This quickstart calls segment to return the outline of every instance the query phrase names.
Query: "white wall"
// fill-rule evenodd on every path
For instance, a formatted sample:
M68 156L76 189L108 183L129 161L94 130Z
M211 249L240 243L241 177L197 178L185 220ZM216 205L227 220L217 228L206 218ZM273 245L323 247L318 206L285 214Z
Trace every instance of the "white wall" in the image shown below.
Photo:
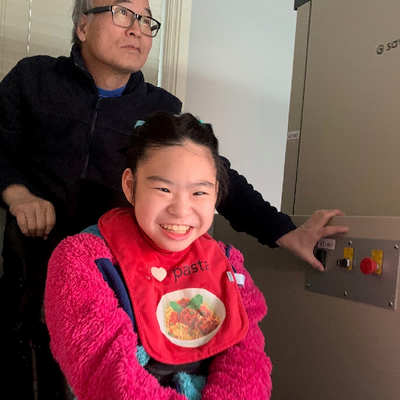
M293 0L252 0L248 2L236 0L192 0L192 9L186 94L184 110L199 116L203 121L212 123L215 133L221 141L221 153L229 158L234 168L247 178L264 197L274 205L280 207L287 128L294 44L296 14Z

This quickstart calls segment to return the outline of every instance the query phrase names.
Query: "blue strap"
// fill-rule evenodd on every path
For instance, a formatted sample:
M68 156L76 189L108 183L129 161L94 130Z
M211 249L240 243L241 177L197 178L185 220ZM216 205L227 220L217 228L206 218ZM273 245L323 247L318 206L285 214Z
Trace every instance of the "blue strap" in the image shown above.
M233 247L232 245L228 245L228 246L225 251L225 254L229 261L230 261L230 254L231 250ZM234 273L236 273L236 271L232 264L231 263L232 270L233 268Z
M114 292L118 300L119 304L122 308L128 315L132 322L135 333L137 331L136 326L133 310L127 290L125 283L122 277L122 274L118 266L113 265L110 259L106 258L100 258L95 260L95 262L104 279L108 284L109 286Z
M128 315L132 322L133 326L135 332L137 332L136 324L134 316L133 309L125 282L122 276L122 273L119 266L113 264L110 259L106 258L100 258L95 260L95 264L96 264L104 279L108 284L109 286L114 292L118 300L119 304L122 308ZM89 233L101 238L103 241L104 239L99 230L97 225L92 225L81 232L84 233Z

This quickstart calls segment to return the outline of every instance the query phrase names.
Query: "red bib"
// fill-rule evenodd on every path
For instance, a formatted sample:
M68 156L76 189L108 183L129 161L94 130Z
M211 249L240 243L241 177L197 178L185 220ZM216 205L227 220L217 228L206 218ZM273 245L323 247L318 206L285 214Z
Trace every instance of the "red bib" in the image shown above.
M110 211L100 218L98 226L101 233L119 264L131 299L140 339L147 353L156 360L166 364L181 364L198 361L214 355L241 341L248 331L248 321L231 265L216 242L207 234L200 237L186 249L180 252L165 251L157 247L138 226L132 208L118 208Z

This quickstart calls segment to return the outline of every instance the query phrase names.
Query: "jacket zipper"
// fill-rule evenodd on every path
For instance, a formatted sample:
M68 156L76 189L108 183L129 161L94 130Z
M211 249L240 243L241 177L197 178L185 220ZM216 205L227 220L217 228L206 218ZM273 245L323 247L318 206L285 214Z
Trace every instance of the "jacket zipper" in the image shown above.
M84 167L81 176L81 178L85 178L87 173L88 165L89 165L90 153L92 147L94 136L95 126L97 121L98 111L100 106L101 98L98 98L98 99L95 106L95 111L93 117L89 135L86 144L86 159Z
M89 135L86 142L86 159L84 167L81 176L81 178L85 178L87 173L89 162L90 157L90 153L93 142L95 126L96 125L98 112L100 105L101 98L99 96L98 98L95 107L95 111L94 113L90 131ZM92 77L88 71L77 63L78 62L74 61L75 66L81 70L91 79L94 88L97 92L97 88Z

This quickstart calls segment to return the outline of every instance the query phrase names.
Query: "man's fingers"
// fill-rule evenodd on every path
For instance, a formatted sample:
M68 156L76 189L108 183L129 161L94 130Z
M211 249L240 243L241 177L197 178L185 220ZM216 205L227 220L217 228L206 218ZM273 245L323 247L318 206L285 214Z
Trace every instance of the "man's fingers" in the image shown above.
M37 210L36 209L34 214L36 225L35 229L32 231L30 231L33 236L38 237L43 237L47 238L55 223L55 214L53 206L47 202L43 202Z
M280 246L290 251L295 255L308 263L315 269L320 271L324 271L324 268L320 261L316 259L313 253L316 244L321 238L337 234L348 233L348 228L344 226L325 226L333 216L342 216L345 214L341 211L337 209L335 210L316 210L309 219L298 228L284 235L275 242Z
M26 218L25 213L18 213L17 215L13 215L16 217L17 221L17 223L23 235L28 236L29 236L29 233L28 226Z
M309 263L313 268L321 272L325 271L324 270L324 268L321 262L319 261L314 257L314 260L310 260Z
M36 218L34 214L35 213L29 212L29 213L22 210L17 210L12 214L16 217L18 225L21 231L24 235L28 237L32 237L36 236Z
M343 234L348 232L348 227L344 226L326 226L322 231L322 237L330 236L332 235L339 234Z
M37 235L37 228L38 228L37 224L37 220L36 213L32 211L25 213L27 222L27 226L30 238L31 237L36 237Z
M35 236L39 237L43 237L45 235L45 231L47 227L46 216L46 215L41 212L37 212L35 215L36 219L36 229Z
M309 264L315 269L322 272L324 271L324 267L320 261L315 257L312 249L300 248L298 253L296 255L300 258L307 262Z
M312 226L318 225L322 227L326 225L329 221L332 218L336 216L342 216L346 215L340 210L337 209L333 210L318 210L313 213L309 221Z
M54 226L56 220L54 207L51 203L44 200L23 204L19 204L14 207L10 207L10 211L16 218L21 231L25 236L32 237L44 237L46 238Z

